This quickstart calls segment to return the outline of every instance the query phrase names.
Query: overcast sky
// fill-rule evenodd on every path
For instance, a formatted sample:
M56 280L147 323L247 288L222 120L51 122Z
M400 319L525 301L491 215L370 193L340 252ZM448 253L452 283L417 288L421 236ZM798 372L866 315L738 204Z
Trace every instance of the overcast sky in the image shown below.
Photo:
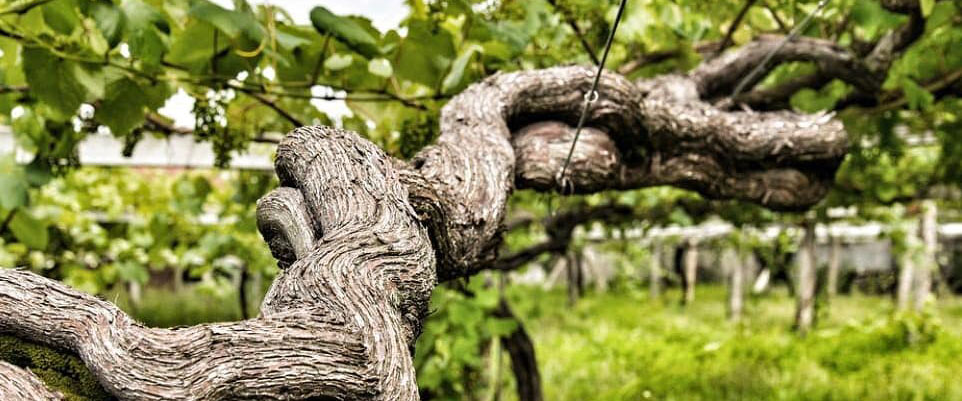
M287 0L279 1L249 0L249 4L271 4L284 8L298 24L310 24L309 13L312 8L319 5L324 6L336 14L343 15L359 15L369 18L375 27L382 32L397 27L402 19L408 14L408 9L402 0ZM194 118L191 112L193 105L193 99L185 93L180 91L167 101L158 112L174 120L175 125L190 128L194 128ZM322 111L335 119L351 113L345 103L339 100L333 101L315 100L311 102ZM211 0L226 8L233 9L233 0Z
M402 0L287 0L279 1L249 0L249 4L272 4L286 9L298 24L310 24L309 13L312 8L319 5L324 6L336 14L343 15L360 15L371 19L375 27L382 31L397 27L402 18L406 16L408 11L407 7ZM232 8L233 0L211 0L226 8Z

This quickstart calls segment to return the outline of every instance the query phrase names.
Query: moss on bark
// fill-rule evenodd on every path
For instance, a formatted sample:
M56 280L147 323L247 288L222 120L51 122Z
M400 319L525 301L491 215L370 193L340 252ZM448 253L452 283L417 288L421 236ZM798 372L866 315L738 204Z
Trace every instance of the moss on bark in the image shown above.
M103 389L89 370L77 356L51 347L27 341L8 335L0 335L0 360L28 369L38 376L47 386L61 392L67 401L112 401L116 399Z

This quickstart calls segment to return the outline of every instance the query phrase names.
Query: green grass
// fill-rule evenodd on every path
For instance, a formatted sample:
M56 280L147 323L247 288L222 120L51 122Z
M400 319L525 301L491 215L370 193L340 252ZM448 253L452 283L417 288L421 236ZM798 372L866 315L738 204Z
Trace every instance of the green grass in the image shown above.
M890 298L845 295L822 307L817 328L803 339L791 331L794 303L785 293L748 299L742 322L736 325L726 320L724 288L707 286L699 287L695 304L685 307L678 305L679 293L670 291L660 300L650 300L643 289L625 289L590 294L571 307L567 307L565 292L515 286L508 289L509 299L535 342L546 400L706 400L880 400L962 400L962 382L957 378L962 369L962 299L942 299L933 311L924 315L894 316ZM127 311L152 326L186 325L206 321L237 320L239 313L232 293L218 297L192 290L177 294L148 289L140 306L134 310L121 296L116 298ZM0 342L0 357L40 370L48 384L67 383L57 388L80 389L70 395L76 400L95 400L100 396L86 394L85 376L74 359L47 361L52 359L27 345ZM506 400L514 397L509 385L502 392ZM503 358L504 369L508 368L507 358Z
M890 298L844 295L821 309L819 327L803 339L792 332L793 301L782 293L749 301L741 324L727 322L724 288L701 287L694 304L686 308L677 304L678 293L670 293L661 301L651 301L642 291L625 290L587 296L571 308L565 308L565 294L528 288L513 290L511 295L535 343L546 399L556 400L962 400L962 381L957 380L962 368L962 302L942 299L938 312L924 316L893 316Z
M241 320L241 315L235 291L227 291L223 294L214 294L200 290L193 286L186 286L181 292L173 292L168 290L147 288L144 292L141 302L135 307L124 293L110 299L116 302L118 306L141 322L152 327L164 327L187 326L211 322L224 322ZM250 313L256 316L257 311L251 308Z

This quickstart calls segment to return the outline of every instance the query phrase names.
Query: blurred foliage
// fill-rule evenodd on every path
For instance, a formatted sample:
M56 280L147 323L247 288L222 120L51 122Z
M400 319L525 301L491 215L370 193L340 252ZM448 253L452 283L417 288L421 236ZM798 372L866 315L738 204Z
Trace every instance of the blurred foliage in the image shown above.
M475 398L485 388L483 370L487 363L483 360L484 350L494 338L507 335L516 329L516 323L510 320L493 317L493 311L498 307L499 293L493 286L485 285L485 277L475 277L469 281L465 287L460 289L447 286L438 287L432 296L431 305L432 312L422 334L418 340L414 362L420 390L428 399L443 400L458 400Z
M0 123L12 124L19 145L36 156L24 175L0 167L0 183L12 189L0 201L2 212L29 205L23 188L38 185L76 164L76 144L92 132L108 132L132 146L146 135L170 135L162 126L148 121L172 94L182 92L194 98L195 136L214 144L220 166L228 163L232 153L269 132L286 132L294 122L274 110L281 109L301 123L339 125L360 132L392 154L408 158L437 137L437 116L447 98L493 72L591 62L582 44L598 54L609 31L617 1L554 0L469 2L462 0L407 0L409 13L398 28L381 32L364 17L335 15L322 6L311 11L309 26L297 25L282 7L237 1L229 8L203 0L8 0L0 9ZM934 187L957 183L962 142L958 140L960 101L957 96L935 96L940 80L962 72L962 15L956 2L923 2L926 21L923 35L893 65L883 85L882 103L875 108L849 107L840 111L853 140L850 153L838 175L839 185L822 207L910 202L928 195ZM696 48L725 37L745 1L630 1L607 67L617 69L651 53L672 55L622 71L632 78L686 71L702 59ZM906 16L889 12L872 0L831 1L803 34L830 39L856 50L907 22ZM629 205L642 203L653 224L691 224L716 213L738 225L768 223L778 218L743 204L702 202L698 210L676 207L677 191L633 191L621 196ZM762 34L782 32L812 10L815 2L776 1L752 6L730 37L736 46ZM792 107L807 112L831 109L852 93L852 88L838 80L823 87L801 90L792 99ZM798 62L780 66L763 81L762 87L773 87L815 70L812 63ZM34 214L15 213L9 225L35 246L43 243L42 233L28 233ZM333 120L313 105L343 98L353 115ZM918 137L935 138L921 146L906 141Z
M254 214L256 200L276 184L272 174L265 172L189 172L171 174L163 170L142 170L83 168L73 170L38 189L28 191L34 199L31 209L18 209L16 216L29 216L30 222L18 230L11 219L11 228L0 239L0 265L25 267L49 277L57 278L74 287L93 294L101 294L127 283L147 284L153 274L170 285L177 281L196 281L215 294L232 289L232 279L242 267L250 274L271 277L276 273L275 262L256 229Z
M685 308L668 301L678 298L677 290L668 292L660 299L650 299L646 289L623 285L604 293L592 293L570 309L557 307L565 302L564 292L523 285L508 286L506 294L534 341L546 399L559 400L782 400L953 400L962 395L962 385L953 379L961 364L955 356L962 351L962 304L956 299L947 301L938 312L892 314L893 304L884 298L858 295L834 299L831 310L813 334L803 338L794 335L786 318L794 308L791 298L780 292L747 299L745 319L737 325L724 320L725 288L713 286L698 287L698 302ZM491 378L481 370L498 361L485 349L492 335L512 331L514 323L484 319L497 297L495 290L485 288L482 280L473 280L468 289L477 291L473 303L462 291L440 287L431 300L434 310L417 345L418 380L422 393L438 400L482 399L491 389ZM91 379L77 359L8 337L0 337L0 358L31 367L33 371L77 401L108 399L94 387L83 387ZM134 313L138 319L166 313L169 295L156 293L145 296L145 307ZM205 303L196 311L200 316L183 316L171 325L190 324L206 316L231 315L222 303ZM505 372L501 393L504 400L515 400L511 375ZM502 368L510 372L509 358L501 358Z
M783 292L749 299L744 320L736 325L725 320L725 289L706 285L698 288L697 302L686 309L666 300L678 298L677 291L664 294L664 300L651 300L644 289L624 288L583 298L573 309L557 308L566 295L558 291L545 292L536 287L511 287L510 298L531 331L539 358L546 399L561 400L815 400L947 400L962 397L962 389L953 374L962 367L953 355L962 350L962 322L958 300L950 300L938 314L892 314L892 303L883 298L857 295L833 300L831 311L812 334L802 339L792 332L787 317L795 306Z

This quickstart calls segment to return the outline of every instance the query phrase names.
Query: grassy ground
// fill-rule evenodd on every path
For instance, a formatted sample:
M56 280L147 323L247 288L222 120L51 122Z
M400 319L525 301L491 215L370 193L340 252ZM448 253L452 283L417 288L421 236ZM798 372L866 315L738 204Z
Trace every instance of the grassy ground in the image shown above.
M685 308L678 304L679 294L671 291L659 300L650 300L643 289L624 289L588 295L572 307L567 307L564 291L544 291L539 288L512 287L507 291L513 307L534 339L546 400L676 400L683 401L799 400L962 400L962 357L962 299L943 299L925 315L894 316L891 299L858 295L843 296L821 307L819 327L803 339L792 332L793 301L784 293L748 299L742 323L735 324L726 320L724 288L705 286L698 289L696 303ZM153 327L238 319L240 313L233 295L218 297L193 290L176 295L148 289L139 308L132 308L121 296L116 298L124 308ZM48 358L41 356L25 362L28 367ZM18 351L5 359L33 355ZM503 399L510 400L514 393L506 387Z
M547 400L962 400L962 381L957 380L962 366L962 302L942 299L937 311L923 316L893 316L890 298L844 295L821 309L819 327L803 339L791 332L793 301L782 293L749 300L743 321L739 325L727 322L723 288L701 287L694 305L683 307L677 304L678 293L667 293L663 301L651 301L643 291L626 290L590 295L571 308L566 308L564 294L528 289L515 291L512 298L534 340Z

